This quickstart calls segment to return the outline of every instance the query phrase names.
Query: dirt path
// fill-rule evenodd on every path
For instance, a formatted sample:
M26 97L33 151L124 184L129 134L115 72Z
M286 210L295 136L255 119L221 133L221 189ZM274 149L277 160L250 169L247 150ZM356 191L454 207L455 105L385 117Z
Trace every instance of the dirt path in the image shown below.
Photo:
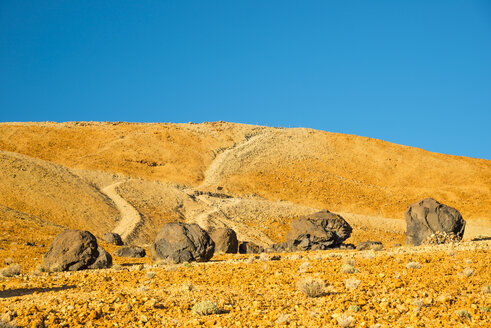
M195 198L197 207L186 214L188 224L189 223L196 223L205 230L212 230L216 228L228 227L232 229L236 232L239 239L245 241L251 241L261 246L266 247L274 243L266 234L256 229L249 226L245 223L239 220L235 220L227 215L222 209L235 204L240 200L234 199L223 199L219 201L216 200L212 201L207 195L201 195ZM192 195L189 192L188 195Z
M217 155L215 159L208 168L205 173L205 178L200 187L211 186L218 184L225 173L229 172L233 172L239 167L244 164L244 160L248 158L255 149L254 149L261 141L269 136L269 134L264 132L258 132L258 133L247 138L243 142L239 143Z
M113 230L114 233L118 233L122 238L125 242L131 234L135 231L142 219L140 214L134 207L118 194L116 188L127 181L121 181L105 187L101 190L102 192L112 199L115 204L121 215L121 220L118 224Z

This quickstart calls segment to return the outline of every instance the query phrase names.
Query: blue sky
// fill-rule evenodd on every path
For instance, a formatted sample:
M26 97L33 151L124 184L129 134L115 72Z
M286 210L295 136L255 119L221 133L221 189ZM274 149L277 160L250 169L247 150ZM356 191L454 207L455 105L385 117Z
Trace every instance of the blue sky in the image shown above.
M225 121L289 127L305 127L371 137L443 153L491 159L491 1L375 1L102 1L16 1L2 0L0 4L0 121L80 121L184 122Z

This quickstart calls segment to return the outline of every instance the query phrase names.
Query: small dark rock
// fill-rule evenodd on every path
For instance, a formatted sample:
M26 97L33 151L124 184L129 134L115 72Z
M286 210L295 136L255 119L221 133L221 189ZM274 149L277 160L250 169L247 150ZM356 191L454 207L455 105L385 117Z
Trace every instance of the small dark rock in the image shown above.
M104 234L103 240L107 243L119 246L123 245L123 242L121 237L119 234L111 232L108 232Z
M258 254L264 252L264 248L252 242L248 242L244 241L239 246L239 253L242 254Z
M484 241L491 240L491 237L483 236L478 236L476 237L471 239L471 241Z
M137 246L127 246L117 249L114 253L115 255L121 257L128 257L141 258L146 256L146 252L144 248Z
M341 249L349 250L353 250L356 249L355 245L350 243L343 243L338 247Z
M25 246L32 246L30 247L35 246L36 246L35 242L27 242L26 241Z
M98 248L98 252L99 254L95 262L88 267L90 269L97 269L110 268L112 265L112 256L104 249L100 246Z
M364 250L381 250L383 249L383 245L382 242L378 241L366 241L359 243L355 250L361 251Z

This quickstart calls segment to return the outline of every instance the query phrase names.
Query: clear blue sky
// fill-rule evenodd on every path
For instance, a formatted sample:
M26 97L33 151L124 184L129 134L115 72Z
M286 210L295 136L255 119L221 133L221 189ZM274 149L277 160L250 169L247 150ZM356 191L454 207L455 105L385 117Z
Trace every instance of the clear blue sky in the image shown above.
M443 153L491 159L491 1L452 0L434 1L365 1L265 1L38 1L0 0L0 121L73 121L198 122L219 120L275 126L299 126L372 137Z

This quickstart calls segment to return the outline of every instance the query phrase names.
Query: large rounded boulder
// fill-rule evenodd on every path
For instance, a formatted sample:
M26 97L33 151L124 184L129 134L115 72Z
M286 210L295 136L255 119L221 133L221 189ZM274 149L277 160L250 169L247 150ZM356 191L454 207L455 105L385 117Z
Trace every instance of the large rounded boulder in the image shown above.
M170 261L176 263L190 262L194 261L201 262L205 262L211 259L214 253L215 248L215 244L207 232L196 224L188 224L180 222L175 222L164 225L157 235L155 241L150 248L151 254L154 261L162 260L163 261Z
M333 248L340 246L344 240L350 237L352 230L351 226L340 216L325 210L309 215L302 216L292 221L287 237L287 242L290 249L299 251L324 249Z
M234 253L234 254L238 252L238 241L236 233L233 229L229 228L219 228L212 231L210 235L215 244L215 251L225 253Z
M407 229L407 235L406 240L408 244L415 245L419 245L433 234L440 233L454 234L458 240L461 240L463 236L466 222L462 217L458 210L449 206L440 203L432 198L427 198L409 206L405 214Z
M110 254L105 251L102 247L98 246L97 241L94 235L87 231L75 230L66 230L55 237L48 251L44 256L44 266L52 271L72 271L86 269L98 269L111 267L112 263L112 258Z

